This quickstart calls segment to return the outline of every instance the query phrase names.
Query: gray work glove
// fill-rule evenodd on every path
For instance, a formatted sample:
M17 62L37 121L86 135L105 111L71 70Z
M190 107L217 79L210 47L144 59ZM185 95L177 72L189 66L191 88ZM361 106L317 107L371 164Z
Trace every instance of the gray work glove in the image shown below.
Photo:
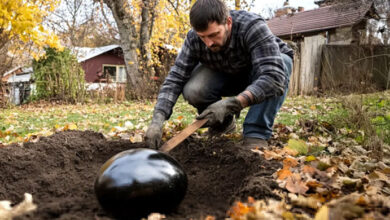
M160 147L162 135L163 131L162 131L164 120L165 122L165 117L162 112L156 111L155 110L152 121L147 130L145 136L145 141L150 148L157 149Z
M222 124L225 118L235 115L237 119L237 117L239 117L240 112L242 109L241 103L240 102L237 98L233 97L228 97L230 98L223 99L212 104L207 107L197 118L198 120L203 119L209 119L205 126L209 126L211 127L216 126Z

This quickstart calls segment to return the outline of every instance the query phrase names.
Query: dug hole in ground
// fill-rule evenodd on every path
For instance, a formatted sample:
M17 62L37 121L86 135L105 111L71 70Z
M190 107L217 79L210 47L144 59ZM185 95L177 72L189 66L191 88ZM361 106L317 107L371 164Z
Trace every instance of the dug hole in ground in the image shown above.
M107 141L102 134L90 131L63 131L48 137L43 137L36 143L27 142L22 145L10 145L6 147L0 148L0 185L0 200L10 200L16 204L23 200L23 193L30 193L38 207L36 211L14 219L111 219L99 206L94 193L93 186L97 173L101 165L112 156L124 150L146 147L144 143L135 144L123 140ZM256 199L271 198L279 198L272 191L279 186L273 181L272 174L281 166L279 162L265 160L257 154L242 148L234 142L227 139L203 140L189 138L169 153L182 165L188 176L189 183L186 196L175 212L167 215L167 219L203 219L207 216L213 216L217 219L223 219L228 209L235 201L244 200L251 196Z

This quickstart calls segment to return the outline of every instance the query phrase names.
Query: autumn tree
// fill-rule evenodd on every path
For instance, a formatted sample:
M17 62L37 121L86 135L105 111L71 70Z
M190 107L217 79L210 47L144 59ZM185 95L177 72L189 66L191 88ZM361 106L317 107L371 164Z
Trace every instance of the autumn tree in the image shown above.
M187 12L189 8L189 0L136 0L132 1L124 0L99 0L110 8L116 23L119 32L121 45L123 50L128 77L128 89L133 92L139 98L143 98L146 94L144 91L148 82L149 76L153 75L151 66L153 61L151 46L153 43L154 47L161 46L167 43L176 47L181 44L184 38L184 34L188 29L188 17Z
M246 10L250 11L253 4L254 4L255 0L229 0L226 2L230 3L228 2L233 2L234 4L234 9L237 10Z
M142 91L145 85L145 83L142 74L139 70L138 66L137 43L137 35L135 23L136 23L136 19L133 13L135 9L131 7L128 1L124 0L103 0L106 5L110 8L115 19L116 23L118 27L122 49L124 53L125 64L127 72L127 79L128 89L133 89L138 97L142 97Z
M105 11L108 9L103 6L101 9L101 5L91 0L62 0L59 6L49 17L46 23L49 26L56 32L64 43L69 47L96 47L109 45L118 43L117 31L116 27L112 28L110 18L107 18Z
M11 67L15 58L19 58L25 55L27 50L30 51L38 51L46 45L56 48L61 48L57 36L47 30L43 25L43 21L50 11L54 10L58 3L58 0L0 0L0 54L1 52L0 61L0 79L5 71ZM1 86L1 80L0 82L0 88Z

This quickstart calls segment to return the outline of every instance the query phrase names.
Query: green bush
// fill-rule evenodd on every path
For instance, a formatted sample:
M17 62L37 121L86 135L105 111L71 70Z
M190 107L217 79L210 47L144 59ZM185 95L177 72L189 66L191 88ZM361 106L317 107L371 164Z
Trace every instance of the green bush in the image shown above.
M84 72L74 55L72 55L69 49L64 49L62 52L52 48L45 48L46 55L37 61L33 60L33 68L34 74L33 78L36 84L36 88L32 95L32 99L45 99L50 100L54 99L72 103L84 101L85 95L85 85Z

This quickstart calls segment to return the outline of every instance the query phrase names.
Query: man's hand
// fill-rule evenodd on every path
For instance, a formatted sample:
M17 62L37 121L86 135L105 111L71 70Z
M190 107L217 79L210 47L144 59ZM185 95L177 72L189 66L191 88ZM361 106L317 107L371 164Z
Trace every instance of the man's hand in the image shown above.
M165 117L161 112L155 111L151 124L149 126L145 135L145 142L147 143L148 147L156 149L160 147L162 135L163 122L165 121Z
M207 118L208 119L207 126L213 126L222 124L224 120L227 116L234 115L238 117L243 107L238 99L234 97L230 97L216 102L207 107L197 118L198 120Z

